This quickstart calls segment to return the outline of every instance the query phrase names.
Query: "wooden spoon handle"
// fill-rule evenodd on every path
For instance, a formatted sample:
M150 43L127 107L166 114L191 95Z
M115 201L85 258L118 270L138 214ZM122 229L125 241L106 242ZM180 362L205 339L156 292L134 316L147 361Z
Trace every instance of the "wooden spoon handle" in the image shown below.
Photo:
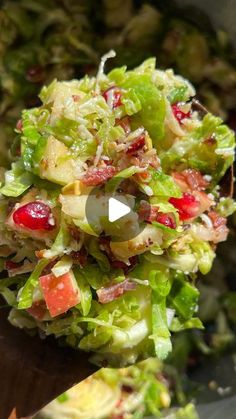
M1 396L0 411L0 419L16 418L18 419L31 416L49 402L75 384L81 381L90 375L95 371L95 367L89 363L87 354L68 348L63 348L58 346L58 342L53 339L48 339L42 340L36 336L32 337L28 335L23 331L13 327L7 321L7 311L3 308L0 313L0 388Z

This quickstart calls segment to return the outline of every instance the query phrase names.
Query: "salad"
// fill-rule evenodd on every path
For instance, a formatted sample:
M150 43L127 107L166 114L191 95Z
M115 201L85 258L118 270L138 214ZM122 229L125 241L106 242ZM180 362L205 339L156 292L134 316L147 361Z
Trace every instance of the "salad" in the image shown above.
M148 417L159 417L173 419L197 419L198 415L193 405L190 402L183 407L178 409L170 409L170 404L171 400L178 393L175 387L171 386L170 381L174 378L173 374L168 377L160 361L156 359L152 358L136 365L121 369L102 368L93 375L64 393L44 408L35 418L42 419L65 418L65 417L77 419L133 419ZM103 397L96 397L99 393ZM183 391L179 389L180 394Z
M197 313L199 292L196 286L197 273L207 274L211 268L217 243L226 240L228 232L225 218L235 211L235 205L231 197L224 197L220 182L234 161L235 135L220 118L204 111L194 98L195 90L189 82L169 69L165 71L157 69L154 57L146 60L133 70L127 70L125 66L115 68L105 75L104 68L107 59L116 56L113 50L102 58L96 77L86 76L79 80L60 82L55 80L40 92L41 106L23 111L16 128L15 158L10 170L6 171L1 189L1 244L2 268L8 276L0 281L0 292L11 307L9 321L18 328L38 329L42 336L53 335L65 344L94 353L91 360L99 365L127 365L152 356L165 359L172 351L171 334L186 329L203 327ZM131 214L111 224L104 203L104 196L107 192L111 198L116 193L124 195L127 203L132 207ZM87 216L92 204L93 217Z
M80 77L87 73L94 75L101 55L113 47L118 52L113 66L127 65L131 69L150 56L157 56L160 68L171 68L193 82L200 98L210 111L231 122L235 127L236 87L235 54L230 45L227 34L221 30L214 31L207 17L194 8L186 10L181 6L181 10L175 9L173 4L171 8L163 2L159 2L158 8L154 6L154 2L138 2L130 0L125 3L116 0L104 1L99 9L93 1L67 0L42 0L38 1L26 0L4 0L0 13L0 25L2 29L0 36L0 67L1 71L0 84L1 97L0 112L0 133L1 149L0 164L6 166L11 160L9 153L14 137L13 128L22 109L37 106L39 102L37 97L40 87L51 82L55 77L59 80L69 80L75 77Z

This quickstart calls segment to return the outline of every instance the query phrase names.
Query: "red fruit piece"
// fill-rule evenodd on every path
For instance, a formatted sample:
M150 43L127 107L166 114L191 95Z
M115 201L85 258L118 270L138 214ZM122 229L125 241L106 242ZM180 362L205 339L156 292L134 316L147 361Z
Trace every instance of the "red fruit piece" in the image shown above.
M50 207L44 203L40 201L33 201L35 202L30 202L20 207L13 212L13 219L16 225L27 228L31 230L44 230L49 231L55 228L55 221L52 214Z
M142 149L145 145L145 134L142 134L133 141L128 147L126 151L127 154L133 154L137 152L138 150Z
M116 284L109 287L104 287L97 290L97 293L98 299L101 304L105 304L110 302L118 298L122 295L127 291L130 291L135 289L136 288L136 284L128 279L123 280L125 281Z
M41 276L39 279L40 287L41 287L46 304L51 316L54 317L64 313L76 305L80 302L80 294L79 289L72 271L67 273L56 278L52 273L47 275Z
M130 122L130 118L127 116L124 117L116 120L116 125L121 126L126 134L128 135L131 131Z
M195 197L199 202L199 214L209 210L212 205L214 205L214 200L211 199L205 192L201 191L196 191L193 193Z
M181 125L183 120L183 119L192 117L191 116L191 112L190 111L185 113L180 109L180 105L181 104L177 103L173 105L172 106L172 111L175 117Z
M192 169L187 169L181 172L174 172L172 175L175 181L184 192L188 190L192 191L201 190L205 190L209 185L209 183L198 170Z
M113 177L116 172L116 168L113 166L105 166L107 167L96 168L98 167L90 168L88 169L85 175L81 178L81 182L88 186L96 186L104 183L109 179Z
M156 221L156 219L158 215L159 208L155 206L151 206L150 204L146 202L142 202L138 212L140 220L143 221L149 222Z
M45 302L46 301L41 300L33 303L31 307L27 309L27 312L36 319L39 320L43 320L44 317L47 312L47 308Z
M159 213L157 216L156 221L172 229L175 229L176 227L176 223L174 218L171 214L165 213Z
M213 211L210 211L208 214L212 222L214 228L218 228L226 225L227 221L228 220L224 217L220 216L217 212Z
M200 205L200 201L193 196L194 195L185 192L181 198L170 198L169 201L178 211L179 213L180 220L184 221L189 219L194 218L199 215Z
M159 212L159 208L155 206L152 206L147 203L143 203L140 208L139 211L139 218L144 221L151 223L151 222L156 221L170 228L175 229L176 227L176 223L174 217L171 213L165 213Z
M121 93L120 89L115 86L113 86L109 88L103 93L103 96L109 106L113 109L122 105L121 97Z

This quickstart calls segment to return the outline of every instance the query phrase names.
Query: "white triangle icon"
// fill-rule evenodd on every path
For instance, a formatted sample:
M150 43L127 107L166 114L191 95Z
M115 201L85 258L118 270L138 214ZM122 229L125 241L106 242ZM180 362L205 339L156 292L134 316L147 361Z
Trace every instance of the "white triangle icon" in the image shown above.
M110 198L108 202L108 216L109 222L113 222L130 213L131 212L131 208L119 200L114 198Z

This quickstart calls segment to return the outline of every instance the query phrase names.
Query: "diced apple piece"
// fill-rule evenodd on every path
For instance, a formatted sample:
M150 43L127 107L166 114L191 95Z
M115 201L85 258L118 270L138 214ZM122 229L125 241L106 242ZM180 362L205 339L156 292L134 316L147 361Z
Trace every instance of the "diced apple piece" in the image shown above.
M49 311L52 317L55 317L59 315L64 313L76 305L80 302L80 294L79 289L72 271L65 274L58 277L55 277L52 273L47 275L41 276L39 279L39 281L46 304Z
M69 155L69 150L63 143L52 136L50 136L47 141L47 144L44 153L44 155L40 162L39 167L40 173L40 177L56 183L61 185L65 185L75 180L74 171L74 161Z

